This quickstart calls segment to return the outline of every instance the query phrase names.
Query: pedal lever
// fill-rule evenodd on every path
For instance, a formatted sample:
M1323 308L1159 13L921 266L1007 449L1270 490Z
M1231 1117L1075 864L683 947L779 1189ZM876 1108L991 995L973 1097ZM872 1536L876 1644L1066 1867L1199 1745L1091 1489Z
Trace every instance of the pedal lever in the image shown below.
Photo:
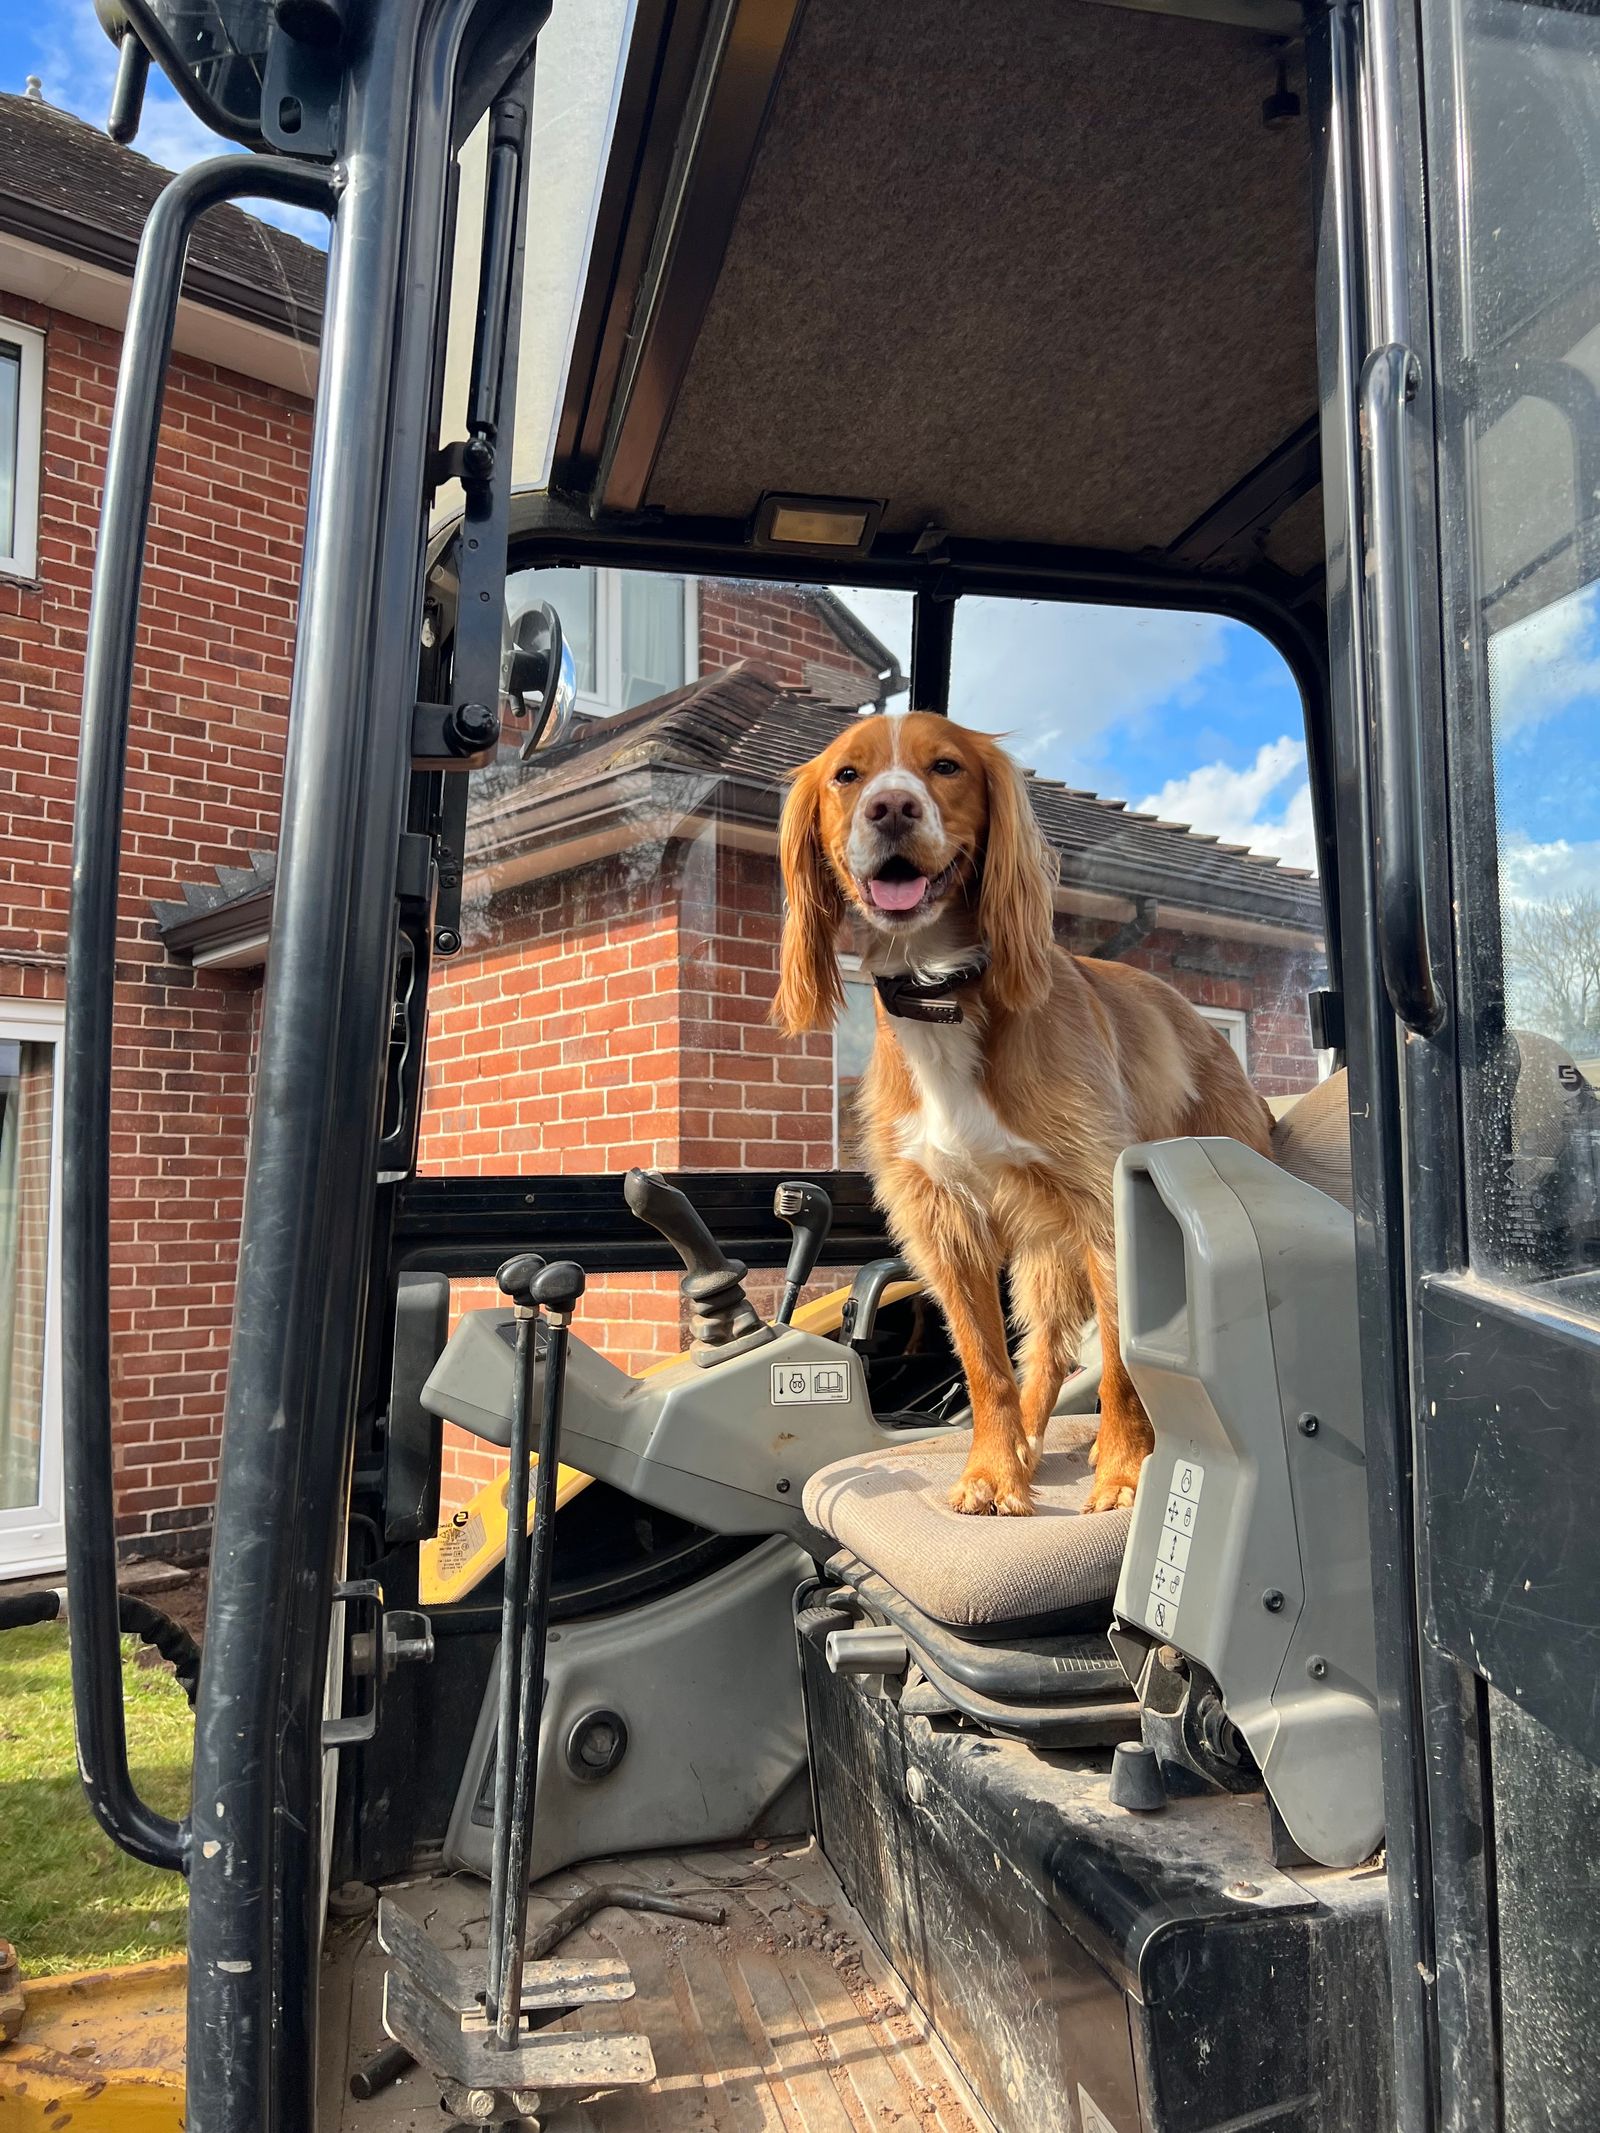
M502 1266L499 1286L512 1297L517 1333L511 1456L513 1494L520 1480L520 1505L508 1495L508 1537L521 1540L515 1565L508 1545L502 1627L490 1915L490 1954L485 2010L501 2049L510 2051L519 2041L527 1928L527 1897L533 1835L559 1468L560 1433L571 1317L587 1283L582 1268L569 1260L546 1265L532 1254ZM542 1308L547 1319L532 1533L524 1534L528 1446L534 1397L534 1321Z

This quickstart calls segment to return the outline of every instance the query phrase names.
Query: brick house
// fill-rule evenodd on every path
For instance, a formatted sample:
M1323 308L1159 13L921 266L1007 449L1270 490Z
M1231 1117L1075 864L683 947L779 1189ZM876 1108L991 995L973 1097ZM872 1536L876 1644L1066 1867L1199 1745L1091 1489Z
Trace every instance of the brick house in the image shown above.
M312 248L226 208L206 217L196 236L179 320L157 472L132 720L115 1070L113 1322L121 1530L131 1543L202 1538L210 1516L246 1142L255 981L203 975L168 958L148 908L175 876L275 842L323 261ZM89 580L122 321L138 232L168 174L35 96L0 96L0 984L0 1575L61 1562L57 1190L60 1041L77 726Z

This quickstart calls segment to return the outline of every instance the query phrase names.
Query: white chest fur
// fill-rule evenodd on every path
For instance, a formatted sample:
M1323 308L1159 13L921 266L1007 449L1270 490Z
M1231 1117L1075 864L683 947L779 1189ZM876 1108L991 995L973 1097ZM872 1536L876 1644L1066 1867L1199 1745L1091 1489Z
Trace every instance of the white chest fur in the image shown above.
M936 1178L977 1190L1004 1168L1047 1161L1042 1149L1007 1130L980 1089L981 1052L978 1032L970 1022L946 1025L901 1020L893 1031L907 1062L918 1099L917 1108L900 1121L897 1130L901 1154Z

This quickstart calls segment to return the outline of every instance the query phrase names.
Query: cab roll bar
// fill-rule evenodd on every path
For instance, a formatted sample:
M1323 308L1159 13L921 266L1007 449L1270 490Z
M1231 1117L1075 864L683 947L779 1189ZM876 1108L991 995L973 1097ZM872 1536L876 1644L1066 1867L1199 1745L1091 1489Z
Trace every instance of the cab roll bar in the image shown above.
M195 224L208 208L243 195L331 210L334 182L329 170L308 164L225 156L194 166L161 193L143 233L131 294L112 422L89 615L74 831L63 1071L63 1296L70 1338L63 1343L65 1536L72 1607L71 1662L80 1771L92 1811L111 1839L146 1864L187 1872L188 1828L150 1809L136 1791L128 1766L119 1635L114 1516L110 1347L110 1205L111 1065L121 836L130 705L146 535L165 381L187 249Z

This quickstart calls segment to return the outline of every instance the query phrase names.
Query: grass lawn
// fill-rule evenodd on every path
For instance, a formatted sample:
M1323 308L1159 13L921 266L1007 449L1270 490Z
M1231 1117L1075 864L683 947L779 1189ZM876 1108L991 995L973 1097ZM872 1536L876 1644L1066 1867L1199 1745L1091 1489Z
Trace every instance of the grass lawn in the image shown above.
M40 1976L146 1960L183 1949L187 1887L181 1877L143 1866L117 1850L91 1817L76 1770L67 1632L53 1623L0 1633L0 1936L16 1944L25 1976ZM150 1806L176 1817L188 1807L193 1720L184 1692L167 1668L135 1666L136 1639L124 1638L124 1677L130 1759L135 1782Z

